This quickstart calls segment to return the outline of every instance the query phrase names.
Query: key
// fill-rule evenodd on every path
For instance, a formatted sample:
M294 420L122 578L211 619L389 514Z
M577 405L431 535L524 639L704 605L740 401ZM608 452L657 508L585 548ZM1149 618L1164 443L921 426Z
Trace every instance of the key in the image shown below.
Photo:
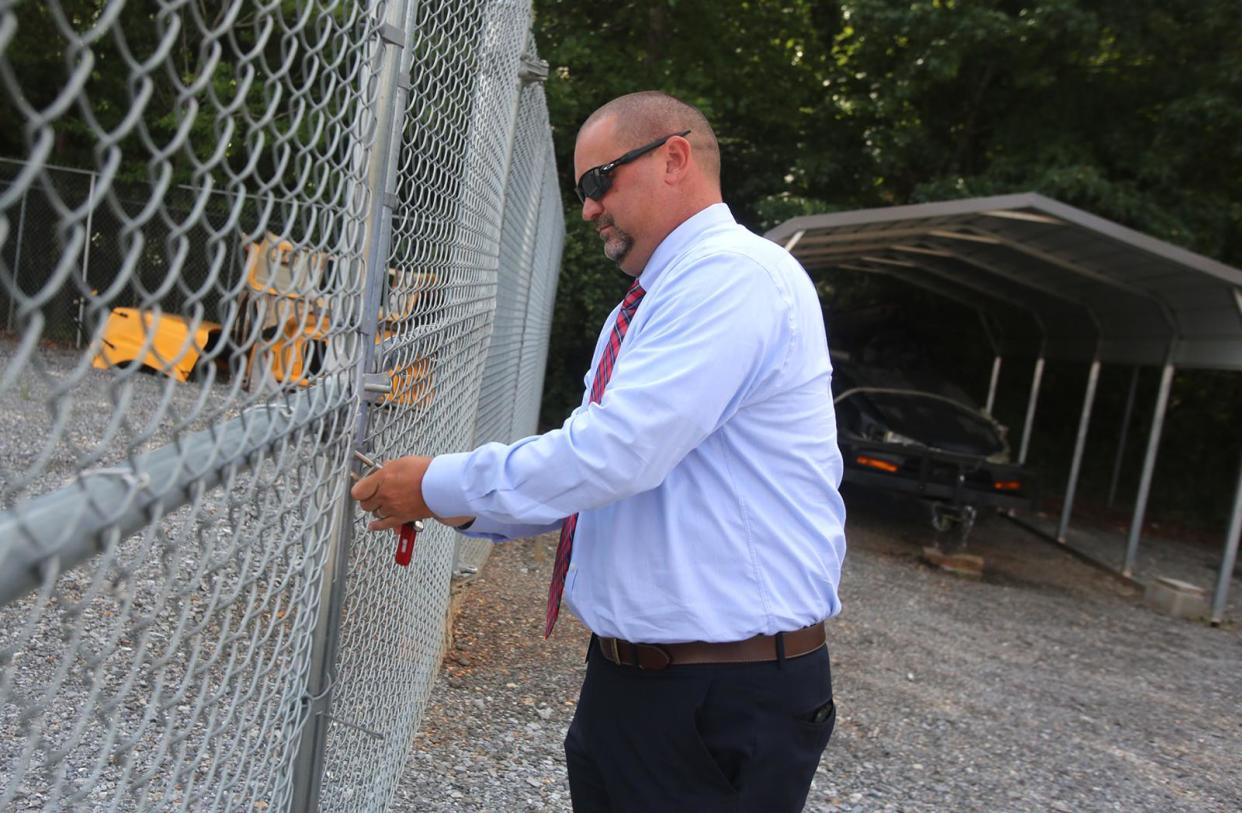
M406 523L401 526L398 532L398 541L394 560L397 565L406 567L411 563L416 536L422 523L420 522Z

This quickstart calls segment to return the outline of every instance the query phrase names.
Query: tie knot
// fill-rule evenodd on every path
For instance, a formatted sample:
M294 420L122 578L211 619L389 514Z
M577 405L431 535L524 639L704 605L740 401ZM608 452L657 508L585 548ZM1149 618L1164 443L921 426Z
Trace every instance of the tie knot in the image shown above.
M639 282L635 280L623 300L621 306L624 309L631 309L637 306L638 302L642 299L646 292Z

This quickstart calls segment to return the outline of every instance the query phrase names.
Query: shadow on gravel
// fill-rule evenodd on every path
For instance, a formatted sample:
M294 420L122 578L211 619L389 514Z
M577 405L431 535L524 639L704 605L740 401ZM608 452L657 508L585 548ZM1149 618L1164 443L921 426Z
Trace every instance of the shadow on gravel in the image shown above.
M904 495L847 486L842 489L848 513L847 536L852 548L863 546L871 553L915 563L922 568L950 580L966 579L990 584L1072 596L1083 588L1083 579L1091 588L1098 587L1113 595L1138 598L1138 591L1101 570L1087 568L1071 554L1038 537L999 514L982 509L973 531L964 544L932 529L931 510L926 502ZM923 559L922 547L937 544L947 551L961 552L983 557L985 563L982 577L963 576L943 571ZM853 530L860 527L866 529L866 534L853 534Z
M812 813L1044 813L1235 813L1242 808L1242 723L1236 702L1242 694L1242 630L1236 625L1218 629L1158 615L1140 604L1138 592L998 516L979 523L969 548L987 561L983 579L962 578L923 564L920 550L934 538L924 506L916 501L846 490L848 551L841 586L844 611L827 623L839 720L805 806ZM456 633L392 810L402 813L494 813L569 810L561 743L582 675L586 631L569 618L548 642L540 635L554 536L497 546L463 600Z
M829 623L839 715L837 731L817 775L807 811L1114 811L1158 813L1242 810L1242 723L1235 706L1242 689L1242 632L1236 624L1218 628L1159 615L1142 604L1140 591L997 515L979 521L965 551L985 558L983 578L960 577L923 563L920 552L936 539L923 504L897 495L846 489L848 555L842 582L843 613Z

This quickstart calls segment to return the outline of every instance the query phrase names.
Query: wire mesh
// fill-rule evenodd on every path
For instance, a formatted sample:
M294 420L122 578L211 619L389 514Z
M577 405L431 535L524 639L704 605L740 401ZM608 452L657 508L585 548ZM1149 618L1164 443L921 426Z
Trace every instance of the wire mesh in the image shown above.
M429 454L466 447L470 442L488 344L500 329L497 296L511 270L500 273L501 222L508 211L528 202L509 199L507 180L516 131L539 125L518 121L518 66L530 20L527 3L420 2L413 49L412 92L398 162L397 206L390 263L395 279L388 308L378 365L411 382L403 394L413 409L372 411L364 444L385 458L413 448ZM342 647L334 715L344 719L329 735L323 802L331 810L371 810L388 806L409 747L408 737L377 737L368 732L404 731L428 698L441 650L455 545L446 530L437 526L420 536L411 574L392 572L392 533L354 548L341 632ZM379 767L392 781L363 783ZM535 137L548 141L546 115ZM423 297L427 284L437 289L434 301ZM435 95L418 92L430 84L438 88ZM407 309L425 318L402 316Z
M439 525L420 536L411 567L393 564L393 535L369 534L345 494L354 448L380 458L467 448L474 438L480 402L505 405L508 434L536 413L563 228L542 89L519 81L530 24L530 2L474 0L419 1L83 0L0 2L0 118L11 124L0 138L0 693L0 810L287 809L307 797L334 811L387 808L439 664L456 543Z
M514 401L513 437L518 438L535 433L539 427L540 400L543 387L564 232L564 217L555 164L555 159L551 144L545 141L539 148L545 153L542 163L542 181L538 201L538 221L535 226L538 237L534 242L526 313L521 325L523 335ZM547 114L543 95L532 95L532 105L538 108L543 119Z
M531 102L530 96L538 91L526 88L519 103L518 135L513 146L506 201L500 236L500 264L508 271L498 279L497 309L493 322L493 330L481 384L481 393L473 440L479 444L494 441L508 442L514 438L513 414L523 337L522 325L528 306L537 225L540 212L539 203L542 161L547 156L537 149L532 123L544 112Z
M563 229L563 216L551 143L538 137L548 118L544 96L536 84L524 88L519 102L518 123L506 193L506 205L501 229L497 307L481 385L473 445L496 441L506 443L536 432L539 396L541 391ZM478 570L491 548L486 541L463 539L458 542L456 570Z

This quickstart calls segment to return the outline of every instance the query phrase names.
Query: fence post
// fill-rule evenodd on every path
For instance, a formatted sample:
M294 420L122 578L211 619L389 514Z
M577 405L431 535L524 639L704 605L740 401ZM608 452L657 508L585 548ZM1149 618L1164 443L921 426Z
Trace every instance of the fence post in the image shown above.
M383 22L375 30L383 45L374 74L378 79L375 100L375 137L366 161L367 210L365 215L364 254L365 261L354 390L357 406L353 448L359 448L369 419L364 381L373 364L382 294L386 279L395 201L389 197L396 153L400 147L404 113L409 92L407 51L417 0L372 0L372 10L385 9ZM306 690L302 700L305 723L293 770L289 813L312 813L319 810L339 641L341 616L344 604L350 545L353 533L353 506L345 479L334 519L326 559Z

